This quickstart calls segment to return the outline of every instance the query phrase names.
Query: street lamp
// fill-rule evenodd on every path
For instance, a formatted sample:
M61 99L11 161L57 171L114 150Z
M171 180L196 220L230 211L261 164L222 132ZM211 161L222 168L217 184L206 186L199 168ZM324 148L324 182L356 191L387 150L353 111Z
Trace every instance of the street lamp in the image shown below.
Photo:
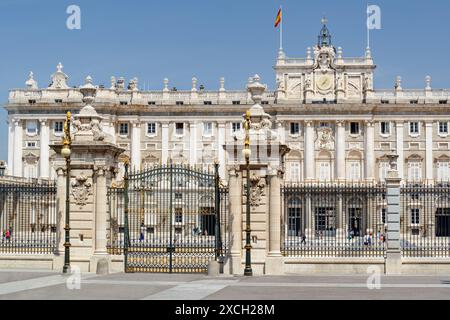
M248 110L245 115L245 121L244 125L246 137L245 138L245 146L243 150L243 155L245 159L246 163L246 243L245 248L246 252L245 265L244 276L252 276L253 274L251 264L251 249L252 247L250 241L251 234L250 221L250 159L251 155L250 142L250 133L249 135L250 127L250 111Z
M61 154L66 160L66 187L65 220L65 228L64 226L65 234L65 238L64 249L65 247L64 262L63 273L69 273L70 271L70 214L70 197L69 193L70 183L70 170L71 142L70 129L71 113L67 112L66 116L66 120L64 125L64 129L63 146L61 150Z

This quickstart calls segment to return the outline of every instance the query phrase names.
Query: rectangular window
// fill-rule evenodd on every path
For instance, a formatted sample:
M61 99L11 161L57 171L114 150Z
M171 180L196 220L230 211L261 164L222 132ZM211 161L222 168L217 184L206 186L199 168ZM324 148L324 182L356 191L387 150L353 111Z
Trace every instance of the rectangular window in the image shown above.
M203 125L203 135L206 136L212 136L213 126L212 122L204 122Z
M350 133L353 135L359 135L360 131L360 127L358 122L351 122L350 125Z
M300 180L300 163L291 163L290 165L291 177L291 181L295 182L299 182Z
M326 162L323 162L319 163L319 177L320 181L330 181L331 179L330 163Z
M449 175L450 170L450 166L449 162L438 162L437 167L437 178L438 182L449 182L450 178L450 173Z
M239 122L235 122L233 123L232 124L232 131L233 133L241 131L241 123Z
M324 128L326 128L330 126L328 122L320 122L319 126L322 128L326 127Z
M204 101L204 105L212 105L212 101Z
M123 136L129 135L128 134L129 132L129 128L128 123L120 123L119 126L119 134Z
M152 122L147 124L147 134L150 135L156 135L156 123Z
M59 134L63 133L63 122L61 121L55 121L54 124L54 132L55 134Z
M448 122L439 122L439 134L447 135L448 133Z
M300 131L300 124L298 123L290 123L290 134L293 135L299 135Z
M30 120L26 122L26 131L28 135L36 135L37 133L37 121L34 120Z
M176 105L184 105L184 102L182 101L176 101Z
M36 146L36 142L27 142L27 148L35 148Z
M419 122L410 122L410 134L413 135L419 135Z
M420 224L420 209L411 209L411 224L415 224L416 225Z
M390 122L381 122L380 125L380 131L382 135L390 135Z
M422 180L421 163L417 162L410 162L408 165L408 180L414 182L418 182Z
M235 105L240 105L240 101L232 101L232 104Z
M176 135L182 136L184 133L184 123L176 123L175 126L175 131Z
M349 180L354 181L359 181L361 177L361 167L359 162L351 162L350 165Z
M182 208L175 208L175 223L182 223L183 221L183 212Z

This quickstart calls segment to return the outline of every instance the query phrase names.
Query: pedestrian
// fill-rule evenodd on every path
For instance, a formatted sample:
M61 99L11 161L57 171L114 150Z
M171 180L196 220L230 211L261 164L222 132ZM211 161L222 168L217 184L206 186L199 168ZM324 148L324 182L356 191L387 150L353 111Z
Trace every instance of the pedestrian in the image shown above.
M7 229L5 233L5 237L7 241L10 241L11 233L10 234L10 229Z
M368 241L369 235L366 233L364 237L364 244L366 247L369 243L369 239Z
M306 246L306 235L303 233L301 237L302 241L301 239L301 244L305 244Z
M143 241L144 239L145 227L144 223L142 223L140 229L140 236L139 241Z

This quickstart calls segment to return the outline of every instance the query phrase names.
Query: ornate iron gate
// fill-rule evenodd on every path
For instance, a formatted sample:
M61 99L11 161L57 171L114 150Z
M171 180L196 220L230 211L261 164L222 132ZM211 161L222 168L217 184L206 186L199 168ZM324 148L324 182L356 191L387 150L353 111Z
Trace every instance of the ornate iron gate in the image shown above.
M183 165L170 164L158 166L145 171L129 173L126 164L124 186L122 194L123 200L123 249L126 272L185 273L201 273L206 272L209 261L213 259L220 260L223 255L224 247L223 239L226 233L221 227L221 200L223 192L219 185L218 164L215 165L214 170L201 170Z

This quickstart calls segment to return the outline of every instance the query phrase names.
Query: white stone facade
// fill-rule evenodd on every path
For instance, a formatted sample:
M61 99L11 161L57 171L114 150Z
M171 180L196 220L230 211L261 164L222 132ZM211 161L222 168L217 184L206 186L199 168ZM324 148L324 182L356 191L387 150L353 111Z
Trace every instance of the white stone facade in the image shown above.
M277 88L265 92L262 99L263 109L273 117L273 127L280 139L292 149L286 158L286 180L294 182L311 181L383 181L388 169L387 155L394 153L399 155L398 168L404 182L425 182L448 181L450 177L450 139L449 135L450 117L450 89L431 89L431 77L426 77L423 89L412 90L402 89L402 79L398 77L392 90L373 89L375 65L369 48L361 58L345 58L341 48L334 48L327 36L328 30L325 25L321 32L322 38L314 48L308 48L306 58L288 58L283 51L279 52L275 67ZM164 78L162 91L139 91L137 78L131 79L127 86L124 79L112 77L110 88L98 87L94 106L103 118L104 131L110 135L113 143L126 150L121 159L129 158L131 165L138 169L172 158L176 162L206 165L219 161L221 177L227 176L226 165L229 161L223 146L234 142L236 132L242 131L242 115L253 103L247 90L233 91L225 89L225 79L221 77L219 90L207 91L197 85L198 80L193 77L191 90L169 90L169 80ZM29 177L56 177L54 166L55 155L47 146L61 140L65 112L69 110L76 114L83 107L81 90L69 86L60 63L48 88L39 88L31 73L24 89L11 89L6 107L8 114L8 174Z

